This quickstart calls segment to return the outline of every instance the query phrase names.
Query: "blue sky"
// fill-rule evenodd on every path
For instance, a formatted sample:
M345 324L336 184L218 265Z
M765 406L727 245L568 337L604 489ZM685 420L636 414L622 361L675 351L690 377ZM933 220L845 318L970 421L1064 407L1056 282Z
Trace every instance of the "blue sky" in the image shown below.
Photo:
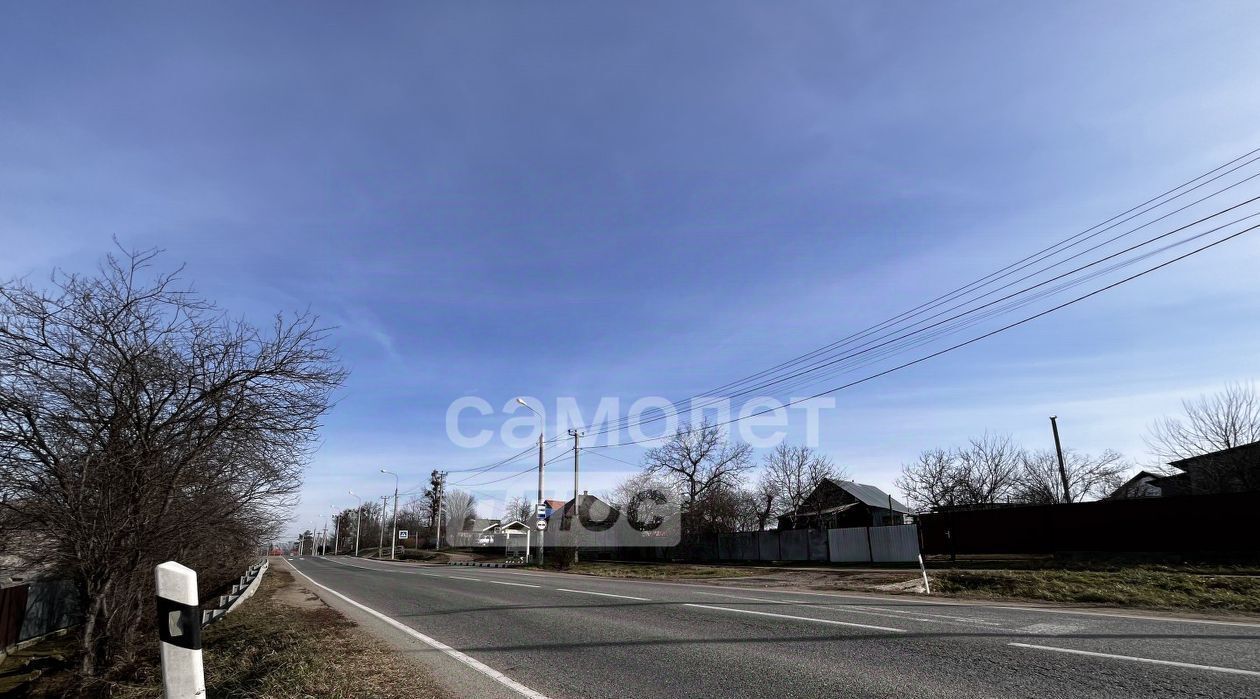
M445 412L452 399L477 394L498 408L515 396L572 396L589 411L602 396L681 398L771 365L890 316L1126 208L1260 144L1260 51L1253 40L1260 9L1255 3L647 3L376 3L369 9L337 3L11 5L0 28L0 271L7 275L87 268L118 239L130 247L162 246L206 295L251 318L308 306L339 327L335 337L352 375L327 421L296 521L351 502L346 489L375 496L393 487L381 466L402 472L404 487L420 482L433 467L468 468L508 456L508 446L461 450L446 437ZM954 444L983 431L1009 432L1032 447L1050 446L1046 415L1058 413L1067 444L1087 451L1111 447L1142 460L1144 427L1188 396L1255 377L1258 243L1247 237L1163 273L966 350L842 393L823 418L821 447L859 480L888 488L902 463L926 447ZM607 488L625 465L588 458L590 490ZM562 496L572 481L561 469L547 487ZM626 448L606 453L633 462L641 451ZM523 493L533 476L499 485Z

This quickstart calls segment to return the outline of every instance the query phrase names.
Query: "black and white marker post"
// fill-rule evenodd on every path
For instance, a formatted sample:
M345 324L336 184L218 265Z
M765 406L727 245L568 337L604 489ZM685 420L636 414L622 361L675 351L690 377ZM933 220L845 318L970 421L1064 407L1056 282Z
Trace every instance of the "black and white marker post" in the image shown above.
M157 566L155 570L156 583L157 623L160 641L161 663L165 699L203 699L206 695L201 640L201 611L198 605L197 575L195 571L176 562L170 561Z

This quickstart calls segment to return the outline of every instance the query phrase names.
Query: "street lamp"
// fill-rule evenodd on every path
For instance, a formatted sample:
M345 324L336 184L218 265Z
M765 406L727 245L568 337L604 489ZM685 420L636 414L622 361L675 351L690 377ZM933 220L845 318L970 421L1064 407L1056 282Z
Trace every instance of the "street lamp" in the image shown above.
M354 493L353 491L347 491L351 496L356 498L358 502L356 521L355 551L354 555L357 557L359 554L359 537L361 525L362 503L362 498Z
M395 551L397 536L397 517L398 495L398 475L390 471L384 469L380 469L381 473L393 476L395 479L394 504L393 509L393 534L391 540L391 560L395 560Z
M539 419L538 462L538 472L537 507L541 506L546 507L543 498L544 449L545 419L542 414L527 404L522 398L518 397L515 401L520 405L525 407L536 415ZM539 536L539 565L543 565L545 529L541 529Z

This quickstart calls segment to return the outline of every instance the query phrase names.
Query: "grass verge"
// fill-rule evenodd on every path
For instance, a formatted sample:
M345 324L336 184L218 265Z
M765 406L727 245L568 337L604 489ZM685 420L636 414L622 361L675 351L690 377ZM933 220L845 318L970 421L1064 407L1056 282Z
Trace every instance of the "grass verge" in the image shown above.
M933 573L933 590L940 593L999 599L1022 599L1074 604L1092 604L1159 609L1177 609L1207 612L1260 614L1260 578L1205 575L1134 568L1116 571L1080 571L1058 570L1022 571L946 571Z
M750 577L766 572L750 568L685 564L647 564L595 561L597 562L580 562L569 567L566 572L613 578L668 579L709 579Z
M445 696L424 672L375 639L355 630L354 624L301 588L289 572L272 566L253 599L206 630L203 641L208 696L219 698L358 697L404 698Z

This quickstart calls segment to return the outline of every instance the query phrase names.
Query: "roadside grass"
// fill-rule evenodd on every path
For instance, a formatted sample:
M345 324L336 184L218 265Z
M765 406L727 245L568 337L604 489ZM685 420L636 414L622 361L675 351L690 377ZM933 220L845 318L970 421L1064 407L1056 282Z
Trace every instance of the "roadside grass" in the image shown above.
M384 699L445 696L419 669L376 640L354 630L355 625L311 595L300 591L291 573L273 566L264 578L257 594L233 613L208 628L203 638L208 697L274 699L297 697L380 697ZM298 606L281 600L282 595L302 603Z
M1156 570L1143 567L1110 571L1048 570L1003 571L936 571L932 573L934 592L975 597L1033 600L1074 604L1092 604L1159 609L1177 609L1210 612L1260 614L1260 577L1218 576Z
M594 562L580 562L569 567L566 572L604 577L654 579L712 579L750 577L766 573L758 569L726 566L716 566L689 564L665 564L631 563L596 561Z

